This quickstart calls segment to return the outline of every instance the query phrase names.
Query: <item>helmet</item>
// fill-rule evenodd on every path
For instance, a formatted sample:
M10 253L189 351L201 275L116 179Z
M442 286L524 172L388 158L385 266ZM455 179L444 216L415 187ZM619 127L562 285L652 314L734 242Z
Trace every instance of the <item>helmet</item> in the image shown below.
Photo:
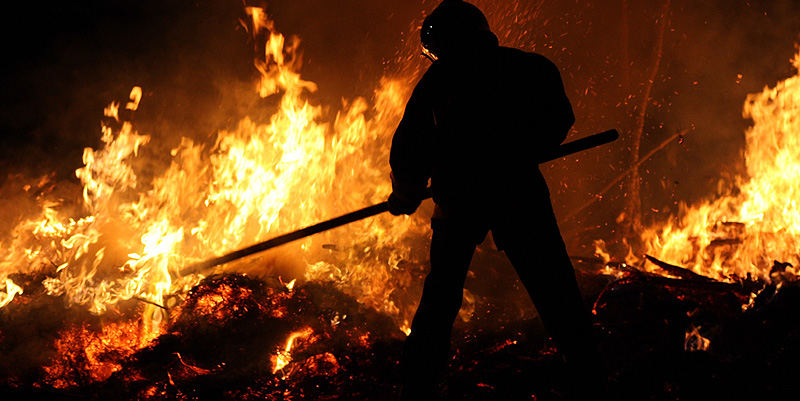
M497 38L491 32L488 21L483 13L475 6L461 0L444 0L424 21L421 30L421 41L424 55L435 61L444 54L466 49L489 33L496 43Z

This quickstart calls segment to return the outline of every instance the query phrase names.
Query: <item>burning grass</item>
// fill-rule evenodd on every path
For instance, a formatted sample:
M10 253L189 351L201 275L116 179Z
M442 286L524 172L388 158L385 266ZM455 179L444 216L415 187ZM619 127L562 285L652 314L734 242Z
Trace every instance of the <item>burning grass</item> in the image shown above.
M180 276L181 266L384 199L388 193L387 142L410 89L402 80L385 78L372 103L362 98L348 101L336 118L326 118L324 108L306 100L317 86L299 77L298 41L284 39L259 9L248 9L252 21L243 22L266 51L255 64L263 76L257 91L274 102L276 112L258 121L244 119L231 131L219 132L213 144L197 144L185 138L171 153L164 171L152 172L140 158L154 137L137 133L131 122L120 118L119 109L137 110L143 91L135 87L127 104L115 103L106 109L101 149L84 151L84 167L76 171L82 187L75 203L46 178L19 186L31 217L4 233L0 277L0 388L8 397L62 399L146 399L393 400L398 386L397 361L424 270L427 230L425 219L381 217L284 248L296 267L261 259L240 264L225 274ZM629 257L627 265L610 260L582 262L580 280L589 304L594 303L600 342L613 377L612 392L621 399L796 399L792 383L797 374L800 294L795 268L797 261L794 193L777 191L795 188L798 156L786 152L796 147L798 82L797 76L748 99L747 113L756 124L747 134L749 181L741 179L739 193L686 210L680 222L647 230L644 241L660 264ZM507 297L509 278L476 272L493 291L468 291L455 338L455 354L442 394L452 400L564 399L571 385L567 372L535 317L492 297ZM291 286L274 276L295 278Z
M147 343L140 343L143 302L127 301L100 317L74 308L64 310L62 297L45 297L36 279L16 278L25 285L25 294L0 312L3 355L1 390L5 395L57 399L182 400L186 399L349 400L394 400L399 384L397 364L404 335L389 317L366 308L331 284L309 283L290 290L278 280L260 280L234 273L207 277L166 311L162 333ZM595 319L604 358L612 375L611 393L619 399L642 400L706 399L710 396L738 400L766 397L779 400L794 399L793 379L800 370L794 362L800 350L796 343L800 324L795 312L800 306L800 286L796 280L759 287L752 303L731 288L683 279L670 279L639 271L605 285L610 279L598 273L603 264L578 261L580 287L596 291ZM491 328L461 321L456 327L454 356L441 393L448 400L478 400L567 399L571 386L566 369L536 318L521 320L504 313L501 298L485 300L474 313L495 323Z
M397 358L393 354L403 337L391 318L367 309L329 284L308 284L291 291L278 281L268 282L234 274L210 276L196 286L176 305L164 312L165 319L163 333L146 343L141 343L143 302L130 301L101 316L63 307L64 297L43 297L43 287L32 284L14 304L0 312L3 355L3 385L17 390L89 397L94 394L121 399L179 399L199 397L207 399L249 399L272 393L300 398L312 381L319 394L340 395L338 387L319 388L319 382L366 369L362 374L393 368L394 363L378 364Z

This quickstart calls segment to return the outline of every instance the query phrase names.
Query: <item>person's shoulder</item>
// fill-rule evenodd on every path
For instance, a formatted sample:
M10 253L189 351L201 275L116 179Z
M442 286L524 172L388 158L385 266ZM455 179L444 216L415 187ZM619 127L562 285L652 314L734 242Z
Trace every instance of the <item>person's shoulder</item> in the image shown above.
M441 80L442 73L440 64L439 66L437 61L428 67L428 68L422 75L415 85L411 95L412 99L426 99L433 93L437 92L436 88Z
M520 49L507 47L499 47L498 50L500 53L501 57L506 57L516 59L523 62L538 64L543 65L550 65L554 64L552 61L543 55L538 53L525 51Z
M436 63L432 63L419 80L416 86L416 90L423 90L428 87L435 84L436 82L442 74L440 66Z
M534 70L544 73L548 73L559 70L555 63L545 56L538 53L525 51L520 49L505 47L498 48L499 56L504 59L510 64L516 65L521 68L528 71Z

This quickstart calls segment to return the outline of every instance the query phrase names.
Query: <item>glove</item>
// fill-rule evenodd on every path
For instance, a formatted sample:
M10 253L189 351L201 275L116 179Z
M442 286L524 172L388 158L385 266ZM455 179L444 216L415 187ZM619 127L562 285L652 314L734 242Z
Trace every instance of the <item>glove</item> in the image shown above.
M421 203L421 200L418 199L414 200L409 200L400 196L393 192L389 197L387 201L390 213L395 216L404 215L409 215L415 212Z

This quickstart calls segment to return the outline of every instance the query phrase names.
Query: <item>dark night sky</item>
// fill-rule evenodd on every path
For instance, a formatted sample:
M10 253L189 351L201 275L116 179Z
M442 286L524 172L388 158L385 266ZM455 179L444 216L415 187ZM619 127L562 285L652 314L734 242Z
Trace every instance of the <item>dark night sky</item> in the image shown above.
M101 111L112 100L123 101L134 84L144 87L145 95L137 122L142 132L165 136L202 138L238 120L251 109L254 45L237 20L245 17L241 1L181 0L94 0L70 2L47 0L5 7L0 16L2 62L0 66L0 184L8 173L21 172L33 177L55 170L63 179L74 179L73 170L81 165L82 148L99 146ZM647 123L642 154L676 131L694 127L683 146L672 146L657 155L643 170L646 210L712 195L718 179L743 170L741 154L747 122L740 115L745 95L794 74L789 63L800 35L800 2L793 0L756 1L730 0L693 1L673 0L661 68L653 91L654 104ZM620 81L619 1L520 1L520 8L510 1L476 0L504 42L546 54L563 69L568 92L578 115L574 137L626 124ZM319 84L316 102L337 107L343 97L368 96L385 70L399 69L393 62L407 41L418 40L408 32L412 23L437 3L431 0L415 3L404 0L274 0L266 5L280 32L302 36L304 56L303 76ZM559 213L565 213L586 200L624 167L624 142L616 147L584 157L581 163L557 163L548 171ZM631 61L640 69L647 65L652 46L653 15L659 1L631 2ZM596 218L570 224L589 225L613 220L612 203L597 204Z
M213 96L213 87L209 84L216 68L223 68L228 75L247 74L247 63L242 70L237 64L219 65L213 58L235 55L245 49L245 37L234 29L237 23L235 9L212 6L213 2L200 8L187 1L122 1L41 2L29 3L3 13L3 62L0 128L3 133L2 151L3 161L2 170L11 171L20 168L34 174L41 174L53 169L63 172L79 162L83 146L97 146L102 109L111 101L123 99L133 85L139 85L148 89L173 87L176 93L194 93L201 102ZM188 105L173 107L178 119L190 111ZM203 46L207 40L213 46ZM220 46L227 41L228 47Z
M240 103L250 101L231 93L239 91L252 93L257 72L252 64L255 44L239 23L239 18L246 18L242 3L237 1L183 0L162 1L134 0L59 2L46 0L5 9L0 21L3 40L0 85L0 174L23 171L35 176L57 170L63 178L71 177L73 168L79 167L82 148L99 144L99 129L103 108L113 100L123 101L133 85L144 87L145 95L138 118L145 120L143 131L152 123L176 138L183 136L206 136L229 122L243 117ZM379 41L398 43L419 10L396 11L401 1L367 2L345 1L335 3L316 1L267 3L268 12L277 16L277 29L286 35L302 35L304 58L303 76L318 83L322 90L317 94L319 103L338 105L342 96L369 95L384 68L383 62L395 54L396 46L382 46Z

